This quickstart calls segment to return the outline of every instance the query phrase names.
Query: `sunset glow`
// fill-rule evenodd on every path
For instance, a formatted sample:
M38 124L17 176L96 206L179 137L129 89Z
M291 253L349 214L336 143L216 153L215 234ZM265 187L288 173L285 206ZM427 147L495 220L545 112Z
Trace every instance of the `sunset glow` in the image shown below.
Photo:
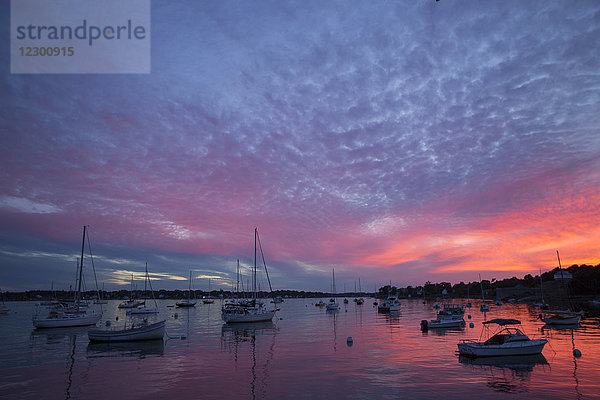
M329 290L331 269L335 267L338 283L352 287L360 277L365 291L390 282L399 286L445 281L454 282L532 275L557 266L556 253L559 249L563 264L600 264L600 53L598 43L600 4L594 1L573 3L420 1L416 2L238 3L210 2L152 3L152 74L12 75L7 62L0 66L0 165L0 288L8 290L49 289L52 281L63 289L72 284L83 224L88 226L98 277L111 290L129 286L132 272L142 278L146 261L156 288L186 288L190 269L201 286L229 289L236 278L236 259L240 259L246 274L254 261L253 229L258 227L267 264L276 289ZM5 27L11 25L7 2L0 14ZM10 37L5 29L1 43L6 53Z

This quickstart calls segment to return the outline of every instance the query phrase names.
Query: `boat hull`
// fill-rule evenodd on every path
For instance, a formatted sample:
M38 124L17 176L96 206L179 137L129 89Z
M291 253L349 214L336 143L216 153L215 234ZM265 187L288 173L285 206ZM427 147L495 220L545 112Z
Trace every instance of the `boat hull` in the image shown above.
M511 356L518 355L527 355L540 354L548 340L543 339L533 339L533 340L494 345L486 345L481 342L462 342L457 345L460 354L465 356L476 357Z
M144 307L143 308L139 308L131 309L126 312L127 315L132 315L151 314L155 314L159 312L156 308L152 308Z
M222 316L223 321L227 323L237 323L254 322L258 322L271 321L275 314L276 310L271 311L255 313L251 312L245 313L223 313Z
M432 320L428 322L428 328L443 328L460 327L465 324L464 319L459 319L461 320Z
M33 323L34 327L39 329L42 328L73 327L95 325L100 319L102 315L79 315L70 317L48 318L34 318Z
M576 325L580 323L581 317L577 315L578 316L573 316L567 317L563 316L557 317L552 317L542 318L542 321L550 325Z
M164 337L165 327L165 320L155 323L134 328L119 330L114 330L92 329L88 331L88 337L91 342L123 342L149 340L161 339Z
M182 308L191 307L195 307L196 302L178 302L177 304L176 302L176 307Z

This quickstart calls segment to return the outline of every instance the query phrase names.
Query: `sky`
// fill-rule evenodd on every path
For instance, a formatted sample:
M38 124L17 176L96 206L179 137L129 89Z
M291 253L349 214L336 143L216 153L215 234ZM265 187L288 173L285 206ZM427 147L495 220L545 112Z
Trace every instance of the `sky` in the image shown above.
M257 226L273 289L331 291L333 268L337 291L353 290L360 278L361 289L371 291L386 284L403 286L445 281L453 283L518 277L557 267L556 250L563 264L600 264L600 3L596 1L284 1L152 1L151 74L10 74L9 53L10 2L1 1L0 126L0 284L1 290L66 289L74 283L83 225L87 225L97 280L108 290L129 289L132 272L141 286L146 262L156 289L187 289L190 270L196 289L229 289L235 281L238 258L246 284L254 258L254 230ZM94 285L89 256L85 256L86 285Z

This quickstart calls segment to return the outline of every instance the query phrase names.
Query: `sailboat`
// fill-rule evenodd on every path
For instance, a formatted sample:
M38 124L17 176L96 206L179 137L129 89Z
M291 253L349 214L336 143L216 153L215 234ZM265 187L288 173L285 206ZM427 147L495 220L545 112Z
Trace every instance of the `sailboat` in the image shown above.
M149 284L151 293L151 297L154 302L155 307L141 307L133 308L127 311L127 315L150 314L155 314L159 313L158 308L156 301L154 297L154 293L151 284L151 282L149 277L147 264L146 262L145 271L145 275L144 294L145 298L147 289L146 285ZM145 305L145 299L144 302Z
M483 312L488 312L489 310L489 306L485 301L485 295L482 284L481 276L479 275L481 289L482 295L482 303L480 306L480 311Z
M117 306L121 309L125 309L136 308L142 306L146 303L143 301L136 299L131 298L126 300ZM134 290L134 278L132 273L131 282L131 294L133 298Z
M357 299L356 302L357 305L362 305L364 303L364 299L365 298L361 297ZM359 293L363 294L362 293L361 285L360 281L360 277L359 280Z
M210 287L210 277L208 280L208 291L209 295L203 299L203 303L206 304L212 304L214 303L214 299L212 299Z
M326 310L331 311L337 311L339 308L339 306L334 297L333 297L332 297L329 302L326 306ZM332 291L334 296L335 296L336 292L335 281L335 272L333 268L333 276Z
M107 304L108 302L107 300L102 298L102 294L104 294L104 282L102 285L102 291L98 293L97 299L95 299L93 303L96 304Z
M269 286L272 294L271 285L260 241L257 228L254 229L254 257L253 286L253 292L252 299L248 300L243 300L233 303L226 303L222 308L222 318L225 323L237 323L254 322L271 321L278 309L268 309L264 303L260 302L257 298L257 251L260 247L260 250L266 275L269 282Z
M467 308L471 308L472 306L472 304L470 300L470 283L468 283L467 286L467 301L465 307Z
M7 314L11 311L10 310L6 305L4 301L4 296L0 289L0 293L2 297L2 303L0 306L0 314Z
M179 307L195 307L196 302L192 300L191 295L192 291L191 287L192 281L192 271L190 271L189 285L188 296L187 300L184 300L176 302L176 306ZM195 294L194 297L195 299Z
M543 289L542 272L540 267L540 275L539 273L540 281L540 289L541 301L542 302L533 304L538 307L542 310L547 310L549 309L549 305L545 302L544 296Z
M68 327L95 325L100 319L103 314L88 314L86 308L79 306L82 300L81 291L83 272L84 254L86 234L86 227L84 224L80 264L78 267L78 288L75 297L75 301L73 307L65 307L62 305L57 305L50 308L47 317L40 317L37 312L33 317L32 321L35 328L45 328Z
M570 303L570 308L563 310L546 310L539 316L541 320L547 324L552 325L576 325L580 323L581 317L583 313L582 311L577 312L573 312L571 308L572 308ZM562 268L559 253L557 249L557 255L559 266L559 270L562 275ZM568 287L567 289L567 295L571 304L570 297L568 294Z

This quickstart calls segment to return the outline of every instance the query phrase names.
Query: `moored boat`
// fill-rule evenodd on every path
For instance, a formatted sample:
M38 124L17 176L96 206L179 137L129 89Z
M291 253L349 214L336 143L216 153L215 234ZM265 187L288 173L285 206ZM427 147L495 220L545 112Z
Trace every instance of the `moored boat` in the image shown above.
M266 321L271 321L277 310L268 310L262 303L258 303L253 307L248 307L237 304L230 303L223 306L222 311L222 318L224 322L229 323L261 322Z
M430 328L446 328L459 327L465 324L463 317L464 313L464 309L461 304L451 303L445 303L442 310L438 312L436 320L421 320L421 328L424 332Z
M46 318L34 317L33 324L35 328L47 328L70 327L86 326L95 325L100 319L102 315L100 314L88 314L84 312L69 312L56 308L51 310Z
M133 299L128 299L118 305L119 310L120 309L125 309L136 308L144 305L146 301L141 301Z
M191 295L192 291L191 287L192 281L192 271L190 271L189 285L188 294L188 298L184 300L176 302L176 306L180 308L186 308L195 307L196 303L195 298L195 294L193 300Z
M460 355L476 357L501 356L524 355L538 354L541 353L547 341L546 339L531 339L526 335L516 326L520 326L521 322L515 319L491 319L493 320L483 322L485 329L489 329L488 325L493 324L498 325L498 330L485 341L481 342L465 339L457 344Z
M84 255L87 226L84 225L80 263L78 265L78 286L73 305L67 306L60 303L53 303L49 306L48 315L42 318L39 313L39 308L36 308L36 312L32 319L33 324L35 328L73 327L95 325L101 318L102 314L87 313L87 304L84 305L81 288L82 284L83 275Z
M91 342L118 342L133 341L162 339L164 337L165 327L165 320L163 320L158 322L149 324L145 321L137 324L133 323L130 327L126 327L122 329L107 329L93 328L88 331L88 337Z
M326 306L326 310L331 311L337 311L339 308L339 306L335 299L332 296ZM335 279L335 273L333 268L332 288L332 291L335 297L336 292Z
M221 312L222 320L226 323L233 323L256 322L271 321L278 309L276 308L272 309L268 309L263 302L258 300L256 276L257 270L257 251L260 246L261 256L263 253L257 228L254 229L254 259L253 288L252 300L241 300L235 303L227 303L223 305ZM266 267L266 263L263 254L263 263L269 284L270 291L273 293L270 281Z
M401 305L396 296L392 296L390 295L384 300L382 304L378 305L378 312L383 313L391 312L399 310Z
M540 320L550 325L578 325L581 319L583 312L573 312L569 310L549 310L539 314Z

